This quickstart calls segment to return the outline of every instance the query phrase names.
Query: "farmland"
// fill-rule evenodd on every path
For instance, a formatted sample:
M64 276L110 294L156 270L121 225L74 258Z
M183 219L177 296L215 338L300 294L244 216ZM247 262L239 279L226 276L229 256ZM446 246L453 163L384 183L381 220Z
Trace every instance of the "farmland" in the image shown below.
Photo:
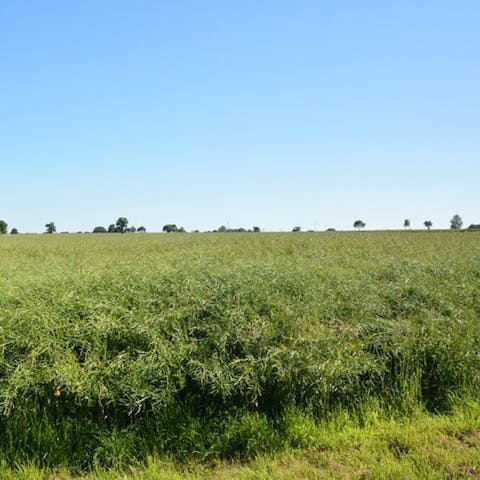
M315 448L340 417L361 427L381 418L406 419L416 415L448 419L451 412L462 411L462 429L479 429L477 397L480 385L480 234L473 232L404 232L342 232L282 234L129 234L21 235L0 237L0 466L29 465L47 469L60 465L79 470L97 467L119 467L151 458L167 458L175 462L241 461L294 448Z

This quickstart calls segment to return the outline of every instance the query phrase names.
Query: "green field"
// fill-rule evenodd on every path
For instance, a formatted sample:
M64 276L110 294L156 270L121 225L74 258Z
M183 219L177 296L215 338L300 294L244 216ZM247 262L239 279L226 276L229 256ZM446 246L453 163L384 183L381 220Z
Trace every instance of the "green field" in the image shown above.
M193 462L200 470L218 463L225 472L237 468L242 478L269 478L268 469L287 458L277 478L301 478L298 468L318 468L336 438L345 438L345 452L355 473L362 466L352 461L360 437L385 441L401 469L401 457L425 442L412 434L417 430L405 424L416 418L438 436L431 438L432 452L438 438L472 438L470 450L444 461L456 448L454 444L433 460L412 462L411 473L423 468L469 479L480 470L480 410L477 401L480 384L480 233L468 232L404 232L379 232L271 234L145 234L21 235L0 237L0 471L24 471L24 478L37 478L38 468L52 469L61 466L75 471L135 465L161 469L147 478L167 478ZM153 467L147 462L167 460L176 466Z

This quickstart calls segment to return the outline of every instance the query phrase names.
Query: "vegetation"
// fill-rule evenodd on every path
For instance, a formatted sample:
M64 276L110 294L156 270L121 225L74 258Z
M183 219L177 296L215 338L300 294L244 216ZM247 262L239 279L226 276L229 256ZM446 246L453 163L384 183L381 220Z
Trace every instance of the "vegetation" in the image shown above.
M45 225L45 229L46 229L45 233L50 234L55 233L56 231L56 227L54 222L50 222Z
M256 226L252 227L252 229L247 229L242 227L236 228L229 228L223 225L218 228L219 229L212 231L215 233L238 233L251 232L260 233L261 231L260 227Z
M184 233L185 231L183 227L178 228L175 224L167 224L166 226L165 224L162 230L162 231L166 233Z
M115 225L115 231L120 233L124 233L127 231L128 225L128 219L125 217L119 217Z
M463 222L461 217L459 217L461 216L457 214L453 216L450 222L451 224L451 229L458 230L462 228Z
M93 229L93 233L125 233L146 232L146 228L142 226L137 229L135 226L128 227L129 220L125 217L119 217L115 224L110 224L107 230L104 226L98 226Z
M126 217L119 217L116 222L109 225L108 229L102 226L97 226L93 228L93 233L144 233L147 231L145 227L141 226L137 228L133 226L128 226L129 222ZM250 229L241 227L237 228L232 228L222 225L217 229L205 233L239 233L250 232L261 233L261 228L255 225ZM162 230L165 233L186 233L185 227L179 227L175 224L165 224ZM455 214L450 221L450 229L457 230L462 229L463 221L459 214ZM46 230L45 233L56 233L56 227L54 222L50 222L45 225ZM358 231L366 227L366 223L361 220L356 220L353 225ZM4 220L0 220L0 234L6 234L8 225ZM410 219L405 219L403 225L404 229L409 229L411 225ZM434 225L431 220L426 220L423 225L429 229ZM467 230L474 230L480 228L478 224L470 224ZM295 226L291 232L300 232L303 228L300 226ZM10 234L19 234L16 228L12 228ZM335 231L335 228L331 227L325 231ZM199 230L193 230L192 233L200 233ZM89 233L79 231L76 233ZM308 232L314 232L314 230L308 230ZM67 230L61 233L69 233Z
M361 220L356 220L353 225L354 227L355 228L359 230L365 228L366 224L366 223Z
M117 480L198 480L202 479L223 480L260 480L281 479L285 480L338 479L393 479L416 480L420 478L439 480L448 479L477 479L480 473L480 405L470 404L450 415L428 415L419 411L407 418L379 417L377 412L371 415L368 422L363 422L357 417L338 415L327 420L314 422L305 415L291 416L287 433L293 447L287 447L272 454L261 454L248 462L230 461L176 463L167 458L149 457L146 462L119 466L115 469L96 469L92 472L76 474L65 468L39 469L26 464L15 469L0 466L0 477L5 480Z
M460 236L448 231L424 233L338 233L203 235L160 235L18 236L2 236L0 274L0 465L9 466L34 464L42 469L64 464L74 468L119 466L146 460L150 455L182 462L212 462L221 459L246 459L294 448L321 448L346 437L328 434L345 420L347 439L353 428L361 428L424 411L438 413L462 407L471 420L459 434L468 440L478 429L468 402L477 396L480 385L480 245L476 233ZM391 438L383 437L393 456L420 450L423 444L400 432Z

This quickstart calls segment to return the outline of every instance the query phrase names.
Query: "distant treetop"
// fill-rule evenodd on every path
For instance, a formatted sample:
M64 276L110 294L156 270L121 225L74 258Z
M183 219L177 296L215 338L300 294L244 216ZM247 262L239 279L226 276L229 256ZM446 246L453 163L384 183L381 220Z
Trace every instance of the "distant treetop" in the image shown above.
M353 227L359 230L365 227L366 225L366 223L361 220L356 220L353 225Z
M8 225L4 220L0 220L0 234L6 234L7 232Z
M56 227L54 222L50 222L45 225L46 231L45 233L51 234L56 232Z
M455 214L450 221L451 225L450 228L456 230L461 229L463 224L462 218L459 216L461 215Z
M116 231L117 232L121 233L125 233L127 231L128 223L128 219L125 217L119 217L115 225Z

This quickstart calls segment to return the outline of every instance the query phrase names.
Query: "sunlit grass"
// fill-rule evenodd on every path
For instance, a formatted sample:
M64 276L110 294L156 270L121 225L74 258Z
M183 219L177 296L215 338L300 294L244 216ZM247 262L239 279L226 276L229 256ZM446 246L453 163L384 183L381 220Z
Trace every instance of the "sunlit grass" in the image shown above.
M401 421L419 412L448 412L477 396L480 384L480 235L460 232L324 233L320 234L26 235L0 237L0 455L5 465L67 466L78 469L140 465L151 456L183 464L208 465L229 460L263 459L249 466L221 464L224 472L233 467L248 479L248 468L274 468L279 459L269 456L279 451L300 468L311 469L310 458L325 458L318 452L331 452L331 461L344 462L337 447L343 447L358 434L368 455L384 444L372 432L382 432L390 419L404 433L387 441L392 447L385 451L396 469L408 452L420 448ZM161 476L168 467L155 461L142 473L158 467ZM348 458L357 450L350 444Z
M16 468L0 467L1 478L7 480L123 480L136 479L140 480L211 479L221 480L236 479L243 480L266 479L382 479L389 480L393 478L412 479L478 478L480 474L480 407L478 403L466 405L446 415L436 415L417 412L405 418L388 418L372 411L367 423L362 425L353 417L342 415L327 422L312 423L312 419L297 417L296 431L309 438L310 448L289 448L276 453L259 455L247 462L229 461L175 463L167 458L149 457L143 462L109 470L98 468L87 473L73 472L67 468L45 469L24 465Z

